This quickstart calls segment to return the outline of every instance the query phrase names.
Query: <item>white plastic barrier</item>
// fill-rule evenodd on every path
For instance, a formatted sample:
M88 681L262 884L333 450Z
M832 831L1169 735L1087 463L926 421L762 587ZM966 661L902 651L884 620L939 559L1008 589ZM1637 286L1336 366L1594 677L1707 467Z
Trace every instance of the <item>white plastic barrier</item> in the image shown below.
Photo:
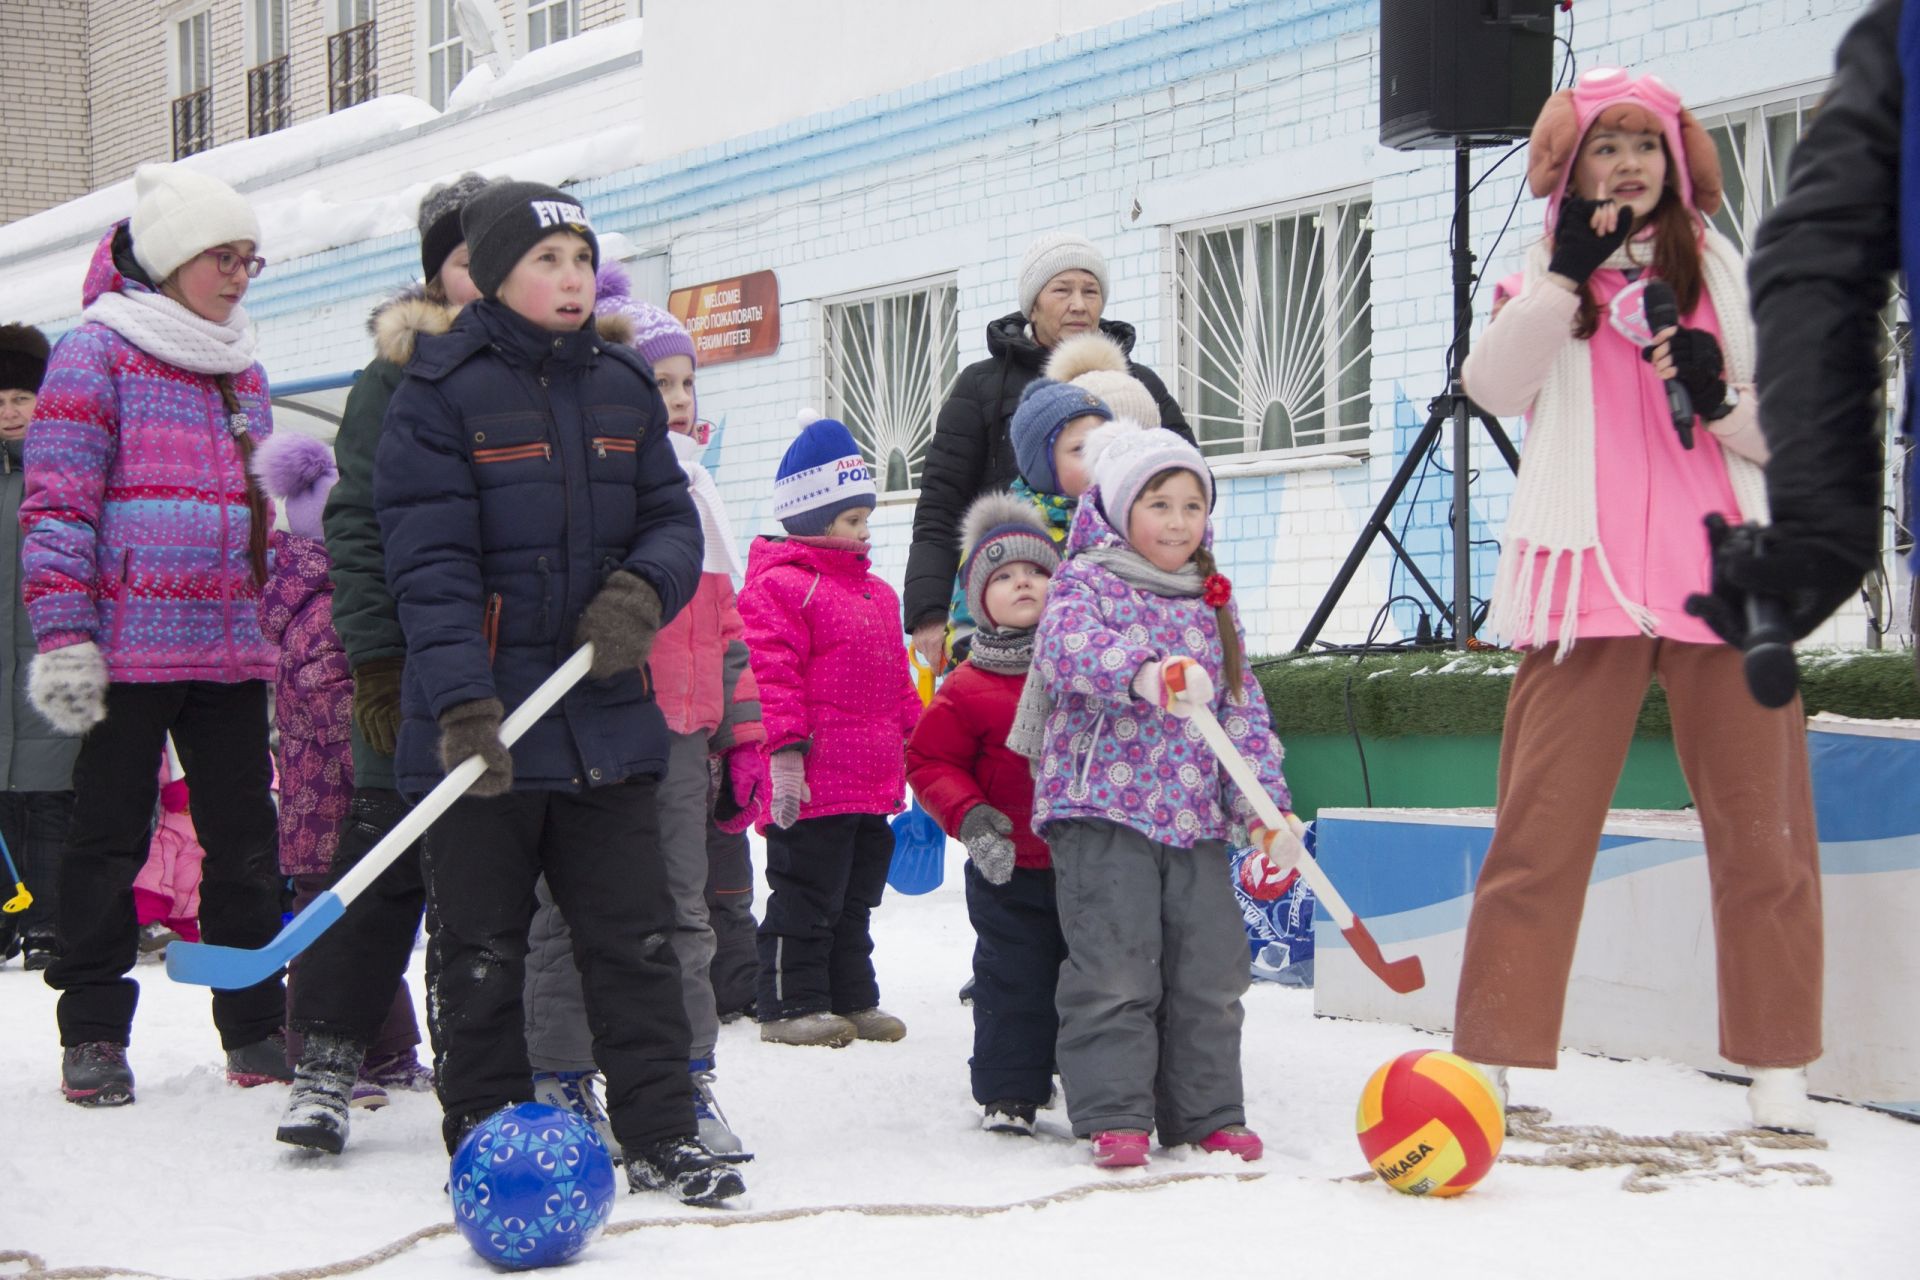
M1814 1093L1920 1113L1920 723L1841 721L1820 716L1809 723L1826 926L1825 1054L1809 1071ZM1701 830L1692 812L1615 811L1605 828L1576 948L1562 1037L1565 1047L1615 1056L1665 1058L1720 1073L1740 1071L1718 1055L1713 938ZM1450 1028L1472 888L1492 836L1493 810L1322 809L1317 824L1319 858L1390 958L1417 952L1426 966L1426 988L1405 996L1394 995L1360 965L1334 928L1316 925L1316 1013L1444 1030Z

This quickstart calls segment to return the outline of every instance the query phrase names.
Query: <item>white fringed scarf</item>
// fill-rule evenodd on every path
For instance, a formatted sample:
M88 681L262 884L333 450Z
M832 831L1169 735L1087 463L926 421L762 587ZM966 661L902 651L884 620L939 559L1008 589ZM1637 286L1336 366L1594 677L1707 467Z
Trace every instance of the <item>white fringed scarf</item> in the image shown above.
M1535 401L1525 440L1524 457L1511 503L1494 590L1490 626L1509 643L1540 647L1558 641L1557 662L1575 646L1584 563L1589 553L1615 599L1645 635L1657 635L1660 620L1645 604L1628 599L1617 581L1598 533L1595 400L1589 342L1571 341L1563 345ZM1720 325L1729 383L1752 384L1755 350L1744 266L1735 248L1709 225L1703 247L1703 279ZM1721 451L1742 519L1764 522L1768 516L1762 467L1728 450ZM1542 240L1528 254L1524 288L1534 288L1546 275L1550 248ZM1549 634L1552 601L1563 568L1567 570L1565 602L1557 637ZM1641 267L1625 245L1605 265L1619 270Z
M689 490L700 518L704 543L702 573L725 573L737 578L744 578L744 570L738 559L732 534L716 482L698 460L705 448L683 432L669 432L669 439L689 483Z

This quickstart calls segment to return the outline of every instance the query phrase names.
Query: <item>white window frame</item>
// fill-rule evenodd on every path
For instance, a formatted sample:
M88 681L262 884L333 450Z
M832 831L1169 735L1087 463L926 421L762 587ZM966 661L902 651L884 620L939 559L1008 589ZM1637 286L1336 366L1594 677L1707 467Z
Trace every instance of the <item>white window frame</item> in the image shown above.
M821 359L820 402L826 415L846 422L873 467L882 505L918 500L920 478L939 413L950 395L961 367L958 357L958 286L955 274L944 273L821 298L818 313L820 338L817 346ZM840 354L836 349L836 318L848 308L908 299L919 293L929 295L927 342L934 365L902 372L879 393L885 404L873 405L871 391L851 401L842 379ZM882 440L871 439L870 422L876 409L899 411L924 420L882 423ZM904 487L889 489L894 452L899 452L909 471ZM881 444L886 446L885 457L879 456ZM892 371L880 370L882 378Z
M378 22L378 0L325 0L325 35L333 36L369 21Z
M580 11L579 0L522 0L520 31L525 50L529 52L548 47L580 34ZM564 15L568 25L567 33L557 39L551 37L551 18L555 11ZM537 18L543 20L548 33L539 44L534 44L534 25Z
M1214 462L1263 462L1328 455L1365 456L1372 428L1371 186L1361 185L1178 224L1169 228L1171 312L1175 337L1176 397L1205 453ZM1262 280L1257 255L1248 248L1259 226L1297 220L1311 225L1319 272L1315 320L1321 331L1316 354L1287 339L1259 341L1258 356L1248 354L1261 323L1272 317L1273 281ZM1238 275L1238 317L1200 293L1203 259ZM1354 217L1366 241L1357 240L1343 259L1340 239L1324 232ZM1366 300L1347 328L1329 327L1324 317L1338 314L1360 287ZM1239 233L1239 257L1215 258L1207 236ZM1287 413L1283 430L1291 443L1270 445L1266 417L1275 404ZM1303 443L1292 421L1316 401L1322 422ZM1357 329L1361 315L1367 322L1365 345L1356 353L1342 354L1342 342ZM1232 418L1209 407L1226 401L1239 414L1238 436L1220 430ZM1224 357L1212 359L1213 377L1202 366L1202 350L1210 336ZM1352 390L1341 395L1342 378Z
M416 70L420 96L437 110L446 110L446 102L472 64L454 16L454 0L419 0L416 13ZM436 53L456 53L461 61L460 73L447 79L443 85L436 86L433 81L433 60ZM442 16L446 34L442 41L434 44L431 34L433 16L437 10Z
M169 101L212 86L213 62L211 7L209 3L168 14L166 22L167 76ZM184 44L183 29L196 22L202 26L205 81L190 85L183 73Z
M291 48L292 0L246 0L244 12L245 46L247 53L247 68L252 69L288 55ZM279 18L280 46L277 50L272 47L273 26L270 15L277 11Z

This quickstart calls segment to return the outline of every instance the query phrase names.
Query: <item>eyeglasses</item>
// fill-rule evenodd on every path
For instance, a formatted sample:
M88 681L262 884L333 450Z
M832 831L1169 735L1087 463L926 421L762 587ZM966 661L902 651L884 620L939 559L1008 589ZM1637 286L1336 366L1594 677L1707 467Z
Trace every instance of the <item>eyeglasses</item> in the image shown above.
M246 256L224 248L204 250L199 256L210 259L222 276L230 276L243 267L248 278L257 278L266 266L266 260L259 256Z

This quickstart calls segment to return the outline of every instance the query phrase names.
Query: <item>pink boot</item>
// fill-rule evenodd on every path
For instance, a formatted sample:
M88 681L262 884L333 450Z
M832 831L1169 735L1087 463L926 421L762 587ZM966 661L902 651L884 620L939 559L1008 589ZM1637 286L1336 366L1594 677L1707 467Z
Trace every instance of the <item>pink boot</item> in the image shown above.
M1092 1137L1094 1166L1102 1168L1117 1168L1143 1166L1148 1163L1149 1134L1134 1130L1109 1130L1095 1133Z
M1249 1162L1260 1159L1263 1153L1263 1143L1259 1136L1244 1125L1230 1125L1215 1131L1198 1144L1202 1150L1212 1153L1229 1153Z

